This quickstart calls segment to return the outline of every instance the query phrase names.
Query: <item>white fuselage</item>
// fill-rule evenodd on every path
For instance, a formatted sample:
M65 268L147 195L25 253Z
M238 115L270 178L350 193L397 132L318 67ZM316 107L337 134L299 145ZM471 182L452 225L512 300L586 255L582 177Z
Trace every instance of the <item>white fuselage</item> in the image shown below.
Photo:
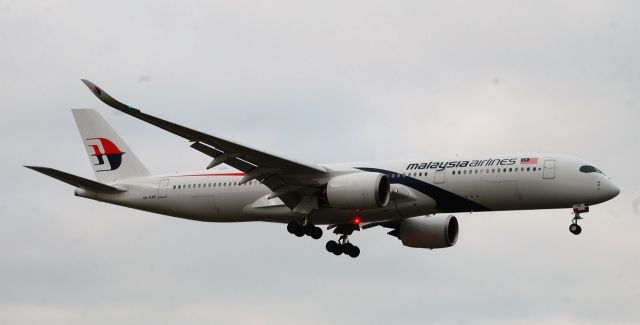
M323 165L329 170L329 176L340 174L368 171L386 174L391 182L391 198L386 207L366 210L336 209L321 204L309 216L315 224L343 223L357 216L364 222L379 221L439 213L568 208L581 203L592 205L606 201L616 196L620 192L607 176L598 172L584 172L579 168L592 165L574 157L538 154L519 154L484 157L415 161L377 162ZM255 180L242 185L237 185L246 174L238 172L193 172L131 179L111 184L127 191L110 194L76 190L76 195L128 207L181 218L212 222L237 222L252 221L287 222L300 219L300 214L292 211L278 198L269 198L272 193L268 188ZM534 161L526 161L526 157L539 157Z

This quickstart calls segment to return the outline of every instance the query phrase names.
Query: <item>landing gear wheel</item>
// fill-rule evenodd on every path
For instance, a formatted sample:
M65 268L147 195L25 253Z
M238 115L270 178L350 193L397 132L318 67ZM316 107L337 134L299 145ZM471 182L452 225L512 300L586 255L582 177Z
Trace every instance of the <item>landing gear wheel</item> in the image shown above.
M350 243L344 243L342 247L345 254L350 255L352 251L355 246Z
M298 237L303 237L305 234L305 229L301 226L297 226L299 227L295 230L294 234Z
M332 252L334 255L338 256L342 254L343 252L343 246L339 245L337 245Z
M338 243L332 240L327 242L325 247L328 252L333 253L339 245Z
M359 256L360 254L360 250L357 246L353 246L353 247L349 253L348 254L350 257L355 258Z
M299 223L294 221L292 221L287 224L287 231L292 234L295 234L297 229L300 227Z
M305 235L310 236L311 236L314 226L310 225L308 225L304 227Z
M319 227L316 226L312 228L310 236L314 239L319 239L322 237L323 233L322 229Z
M580 226L578 224L574 223L570 225L569 229L571 233L575 235L579 235L580 234L582 230Z
M350 243L346 243L343 245L343 249L344 253L348 255L353 258L357 257L360 253L360 249L356 246Z

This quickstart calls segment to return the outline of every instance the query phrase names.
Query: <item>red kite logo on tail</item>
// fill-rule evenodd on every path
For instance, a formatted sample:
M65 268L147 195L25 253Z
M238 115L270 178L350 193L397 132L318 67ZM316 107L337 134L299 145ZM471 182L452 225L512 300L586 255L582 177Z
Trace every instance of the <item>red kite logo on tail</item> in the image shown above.
M118 169L122 163L122 155L126 153L123 152L111 141L105 138L89 138L88 140L98 140L100 146L99 146L96 144L89 145L93 150L95 154L91 155L96 157L98 162L93 165L104 165L105 163L103 156L106 156L110 166L110 169L96 170L99 171L110 171ZM100 89L96 87L97 91ZM102 152L100 147L101 145L102 148Z

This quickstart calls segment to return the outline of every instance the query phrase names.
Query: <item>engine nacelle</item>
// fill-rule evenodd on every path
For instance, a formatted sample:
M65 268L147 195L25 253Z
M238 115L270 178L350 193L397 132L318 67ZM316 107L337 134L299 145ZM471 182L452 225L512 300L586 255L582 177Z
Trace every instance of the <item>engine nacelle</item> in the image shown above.
M384 207L388 204L390 195L390 183L388 178L385 174L370 172L357 172L333 177L328 181L326 193L329 203L331 207L348 209L372 209Z
M399 228L398 236L404 246L419 248L429 248L429 249L450 247L456 244L459 231L459 226L456 217L451 215L447 216L438 216L427 217L423 216L410 218L403 220Z

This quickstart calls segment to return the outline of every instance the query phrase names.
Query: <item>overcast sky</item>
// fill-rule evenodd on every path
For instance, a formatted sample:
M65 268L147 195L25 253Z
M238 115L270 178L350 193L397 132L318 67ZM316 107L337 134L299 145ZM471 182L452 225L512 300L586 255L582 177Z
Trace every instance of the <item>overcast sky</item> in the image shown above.
M640 294L640 184L638 140L640 136L640 4L636 1L61 1L0 1L0 166L3 180L0 192L0 323L9 324L383 324L387 323L526 324L638 323ZM43 165L94 178L69 108L97 108L155 173L204 169L210 160L175 136L110 110L88 91L79 78L92 80L117 98L146 111L207 132L309 163L398 159L428 159L433 155L481 155L514 152L548 152L577 156L593 162L619 185L623 193L612 201L593 207L582 222L582 235L569 234L570 210L460 214L461 233L456 247L431 251L403 247L399 241L376 228L355 234L352 239L363 251L358 259L331 256L323 249L328 233L319 241L291 236L282 224L211 224L170 218L74 197L72 187L23 168L23 164Z

